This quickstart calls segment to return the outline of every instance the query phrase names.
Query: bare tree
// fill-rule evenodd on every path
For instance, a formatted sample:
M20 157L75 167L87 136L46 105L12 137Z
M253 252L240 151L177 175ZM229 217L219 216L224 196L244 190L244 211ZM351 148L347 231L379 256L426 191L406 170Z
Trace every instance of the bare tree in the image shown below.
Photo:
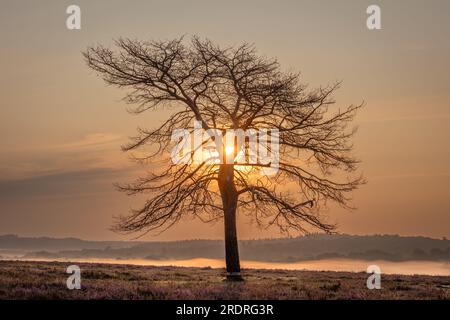
M339 84L312 90L299 82L299 74L282 72L277 61L259 56L253 45L245 44L235 47L222 48L209 41L193 37L188 45L182 38L170 41L156 41L144 42L126 39L116 40L117 52L102 46L89 47L84 54L87 64L109 84L129 89L125 99L134 106L131 111L138 114L161 107L170 107L171 113L163 124L153 129L139 129L139 135L122 148L126 151L144 149L143 156L135 156L137 160L159 163L151 173L131 184L119 186L128 194L148 193L149 197L144 206L119 219L115 227L117 231L145 233L156 229L165 230L185 216L195 216L204 221L215 221L223 218L225 226L225 247L227 272L230 277L239 277L240 271L236 226L236 212L247 214L261 227L276 226L287 233L291 230L306 233L314 229L332 233L335 226L324 221L318 209L329 199L345 207L349 205L349 193L364 182L361 176L352 177L359 161L351 156L352 146L349 141L356 130L346 128L362 105L352 105L342 110L329 110L335 103L332 96ZM260 175L261 169L268 164L254 164L193 162L174 164L169 156L174 144L171 138L174 129L181 128L192 130L194 120L200 122L203 129L245 129L278 128L280 158L278 172L272 176Z

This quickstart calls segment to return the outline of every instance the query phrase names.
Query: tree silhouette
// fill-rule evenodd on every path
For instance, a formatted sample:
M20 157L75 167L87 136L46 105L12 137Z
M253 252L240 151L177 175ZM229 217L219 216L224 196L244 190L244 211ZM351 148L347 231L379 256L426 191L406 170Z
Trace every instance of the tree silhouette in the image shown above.
M83 54L89 67L96 71L108 84L129 89L125 100L134 106L130 111L138 114L164 107L171 112L160 126L151 130L139 128L139 135L122 148L126 151L142 149L136 160L155 163L152 172L133 183L118 187L130 195L144 193L149 195L143 207L119 218L115 227L116 231L145 233L156 229L166 230L185 216L195 216L206 222L224 218L226 265L229 278L239 278L240 270L236 226L236 212L249 215L260 227L277 226L284 232L295 231L306 233L314 229L332 233L336 226L325 222L319 210L328 199L349 208L349 193L364 182L361 176L352 177L358 162L351 154L352 146L349 140L356 131L347 129L361 105L351 105L343 110L329 111L335 103L332 96L340 83L312 90L299 82L299 74L282 72L277 61L259 56L253 45L245 44L233 47L221 48L210 41L193 37L188 44L182 38L169 41L142 41L123 39L116 41L116 51L100 46L90 47ZM175 129L194 130L194 120L205 130L239 129L248 131L266 128L279 131L279 156L278 171L270 176L261 173L271 163L218 163L189 161L182 163L172 163L170 154L174 146L172 135ZM244 150L247 140L236 145L232 153L235 158L243 145Z

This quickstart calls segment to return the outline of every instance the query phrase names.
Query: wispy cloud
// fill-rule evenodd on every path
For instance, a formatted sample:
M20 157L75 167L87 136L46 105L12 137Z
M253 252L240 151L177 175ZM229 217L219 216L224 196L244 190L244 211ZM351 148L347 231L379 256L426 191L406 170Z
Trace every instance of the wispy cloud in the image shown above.
M0 173L3 179L13 180L24 179L51 174L70 172L78 172L96 169L118 169L131 166L127 156L120 151L120 145L126 140L120 135L109 133L91 133L77 140L56 144L30 145L6 149L0 156Z
M82 148L102 147L107 146L112 144L117 145L124 138L120 135L109 133L92 133L94 134L89 134L83 137L82 139L62 144L50 145L47 147L50 149L65 149L70 150Z
M61 172L12 180L0 180L0 200L7 201L22 199L27 199L27 200L39 198L72 197L89 196L114 192L113 182L122 182L132 169L128 168L115 169L107 168L99 168L97 169L90 169L86 170Z
M43 151L57 151L61 152L65 151L72 152L80 149L87 148L102 148L114 145L118 148L118 147L124 140L124 136L112 133L91 133L85 135L79 139L62 143L54 144L39 144L23 145L14 147L10 147L3 151L11 152L15 152L20 151L24 152Z
M396 179L400 179L429 178L448 177L450 176L450 172L444 172L440 173L405 173L386 175L370 176L370 180L383 180Z
M414 121L426 121L433 120L450 119L450 113L448 113L443 114L429 114L417 115L403 116L385 117L366 119L362 119L359 121L363 123L382 122L393 122Z

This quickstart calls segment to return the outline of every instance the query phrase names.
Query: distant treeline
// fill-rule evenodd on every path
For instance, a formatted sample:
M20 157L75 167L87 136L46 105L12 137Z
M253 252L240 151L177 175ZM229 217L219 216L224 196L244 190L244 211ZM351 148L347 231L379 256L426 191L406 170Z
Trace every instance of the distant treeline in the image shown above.
M441 240L423 237L405 237L394 235L375 235L367 236L314 234L295 238L290 238L240 241L239 245L242 259L247 260L275 262L293 262L297 261L336 258L344 258L370 260L383 260L396 261L417 260L450 261L450 241L446 239ZM146 259L157 260L203 258L212 258L223 259L224 251L223 241L215 240L193 240L166 242L137 242L117 241L113 242L85 241L73 238L65 239L39 238L23 238L10 236L0 236L0 249L23 251L24 256L28 258L101 258L124 259Z

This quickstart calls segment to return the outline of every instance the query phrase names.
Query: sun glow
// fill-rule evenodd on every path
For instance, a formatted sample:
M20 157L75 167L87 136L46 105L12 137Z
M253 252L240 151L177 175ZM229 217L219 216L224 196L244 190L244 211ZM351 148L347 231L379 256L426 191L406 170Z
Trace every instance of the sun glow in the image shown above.
M227 155L230 155L234 153L234 147L229 145L225 147L225 151Z

